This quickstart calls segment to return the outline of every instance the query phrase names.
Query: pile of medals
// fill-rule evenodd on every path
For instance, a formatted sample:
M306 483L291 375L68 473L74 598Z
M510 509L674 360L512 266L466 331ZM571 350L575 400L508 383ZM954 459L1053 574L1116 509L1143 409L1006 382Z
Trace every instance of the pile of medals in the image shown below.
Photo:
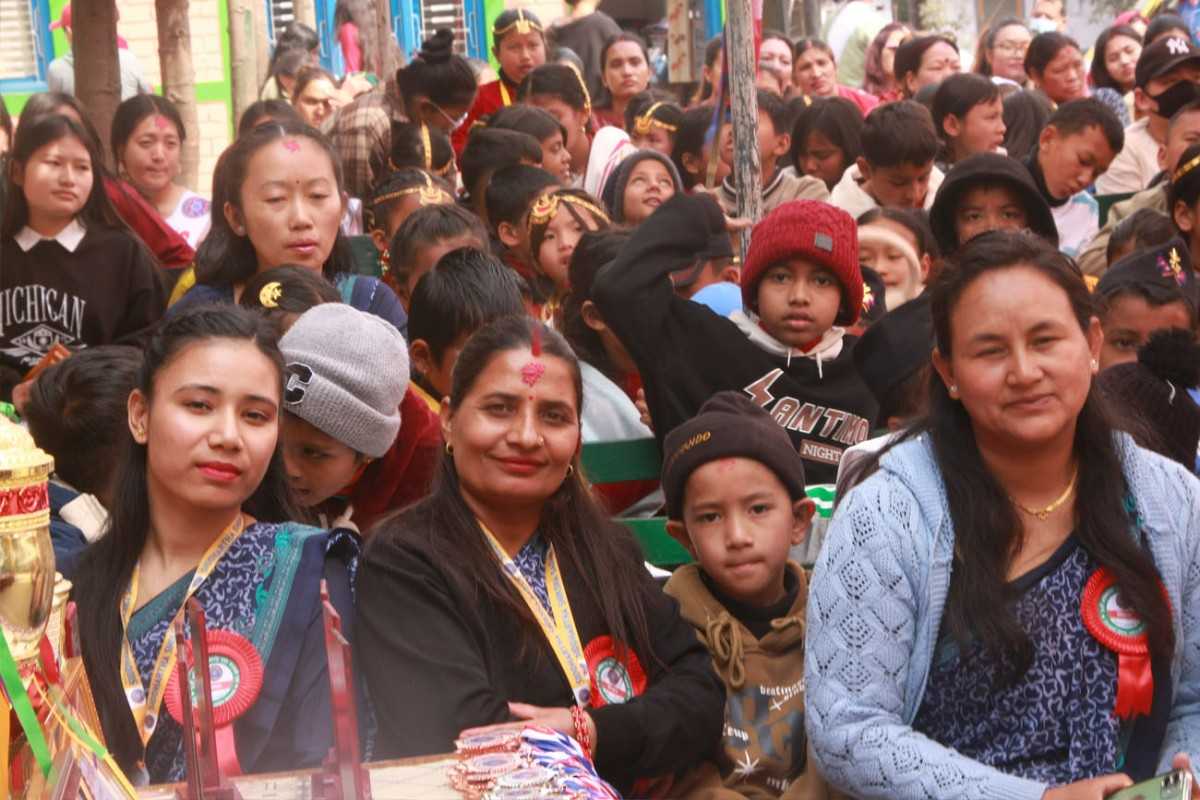
M598 776L593 765L573 738L545 728L530 727L523 730L492 731L469 734L456 741L458 760L450 775L450 784L468 800L534 800L542 798L562 798L566 800L610 800L621 796Z

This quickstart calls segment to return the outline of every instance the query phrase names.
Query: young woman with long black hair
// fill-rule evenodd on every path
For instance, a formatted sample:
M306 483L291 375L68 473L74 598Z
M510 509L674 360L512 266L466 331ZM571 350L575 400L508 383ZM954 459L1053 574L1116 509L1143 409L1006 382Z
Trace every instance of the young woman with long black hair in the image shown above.
M128 399L128 428L107 531L71 570L84 660L108 748L125 771L156 783L184 779L183 730L166 695L176 660L173 626L189 597L199 602L206 614L210 642L220 642L235 673L233 703L245 709L232 723L236 752L218 751L223 758L234 758L244 773L318 766L332 744L332 718L320 607L320 583L326 579L346 632L353 629L350 577L357 546L344 531L341 536L295 524L278 446L284 371L273 325L247 310L229 306L193 310L167 321L148 343L137 386Z
M930 288L935 339L929 413L863 468L868 476L839 501L810 585L806 655L806 725L820 769L833 785L858 797L935 796L941 798L1098 798L1174 767L1185 768L1200 731L1200 716L1191 700L1200 688L1200 630L1190 623L1200 612L1200 485L1185 467L1140 447L1114 428L1094 384L1103 336L1091 295L1074 264L1043 239L1028 234L993 231L969 241Z

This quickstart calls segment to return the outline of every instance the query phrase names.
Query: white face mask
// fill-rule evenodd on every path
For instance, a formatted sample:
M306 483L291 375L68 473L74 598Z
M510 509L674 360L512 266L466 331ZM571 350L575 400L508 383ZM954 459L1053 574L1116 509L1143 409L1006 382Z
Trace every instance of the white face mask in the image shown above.
M1057 24L1054 20L1044 17L1032 17L1029 23L1029 28L1036 34L1053 32L1057 31Z

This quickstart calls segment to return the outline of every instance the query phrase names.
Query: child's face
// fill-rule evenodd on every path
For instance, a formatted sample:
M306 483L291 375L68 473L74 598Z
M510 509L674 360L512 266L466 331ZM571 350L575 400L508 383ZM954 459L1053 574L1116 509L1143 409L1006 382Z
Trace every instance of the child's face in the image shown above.
M960 245L983 233L995 230L1018 231L1025 228L1028 223L1026 211L1019 198L1009 187L1002 184L974 186L965 192L954 210L957 240Z
M1061 134L1054 125L1048 125L1040 134L1038 148L1038 163L1043 173L1047 189L1053 198L1064 200L1084 190L1105 172L1116 155L1098 125L1094 125L1072 134Z
M757 134L762 174L768 179L773 175L778 157L785 155L790 147L790 133L778 133L769 115L760 110L758 116ZM732 125L724 124L721 130L721 158L730 169L733 163L733 144Z
M1001 98L997 96L993 101L980 103L969 109L961 120L955 118L951 124L955 125L954 140L955 158L960 159L980 152L996 152L1003 144L1006 127L1003 118L1003 107Z
M590 212L585 209L568 208L569 203L561 202L555 215L546 228L543 239L538 251L537 260L540 270L551 279L558 290L565 290L568 286L568 271L571 257L579 240L585 232L599 230L600 226ZM577 220L573 209L582 221Z
M350 484L363 461L362 457L350 448L316 428L306 421L290 413L285 413L282 424L283 452L289 482L298 501L305 507L317 506L340 492Z
M899 290L906 300L917 292L921 280L914 280L913 272L905 253L895 245L871 239L859 241L859 262L875 269L888 290ZM891 220L881 219L867 225L860 226L860 232L874 228L884 229L900 237L912 247L914 253L919 253L918 244L914 235L908 228ZM889 297L888 309L894 306Z
M255 250L260 272L286 264L304 266L320 271L334 246L345 208L331 161L326 151L306 136L283 138L266 144L251 156L239 193L241 209L227 203L223 212L236 234L248 236Z
M864 180L864 188L878 203L881 207L920 209L924 207L933 166L933 160L921 165L905 163L894 166L886 166L872 167L861 157L858 162Z
M567 133L566 146L573 155L579 153L585 153L590 146L586 141L585 120L582 110L577 110L571 107L559 97L551 95L534 95L529 98L529 103L548 112L563 126ZM582 162L581 168L587 164Z
M435 359L430 351L427 343L423 340L414 341L410 350L414 369L422 375L426 384L432 389L436 399L440 401L450 395L452 386L452 372L461 351L471 333L464 333L443 351L440 358Z
M804 500L794 504L780 479L762 463L748 458L736 457L708 462L692 472L685 485L684 524L691 548L705 573L727 594L737 601L763 608L780 601L784 595L784 572L790 547L800 544L806 537L812 513L812 501Z
M511 80L519 84L533 69L544 64L546 60L546 50L542 32L532 31L525 33L519 33L514 30L504 36L496 46L496 56L502 71Z
M643 158L632 170L626 185L623 198L625 222L632 225L640 224L676 193L675 185L671 175L663 164L652 158Z
M154 378L152 399L137 391L129 399L129 425L136 441L147 446L147 483L152 498L195 509L235 512L262 482L274 455L279 433L280 375L275 365L252 342L242 339L204 339L186 347L159 369Z
M671 156L674 143L670 132L658 125L651 124L648 131L644 136L636 135L632 137L632 144L639 149L649 149L657 151L669 158Z
M477 240L473 235L466 234L446 239L440 239L417 248L412 264L408 265L409 271L404 287L405 294L402 299L406 306L411 297L417 283L424 274L430 271L445 254L462 247L475 247L481 249L486 249L486 244Z
M825 267L799 258L795 258L766 268L757 288L758 312L763 328L778 341L789 347L801 348L819 340L833 325L841 305L841 287L832 271Z
M132 184L144 195L154 197L171 187L173 179L180 173L181 141L177 130L167 117L157 114L151 114L142 119L134 129L121 152L120 165Z
M1140 295L1125 293L1117 296L1109 302L1102 323L1104 339L1100 357L1100 365L1102 370L1117 364L1137 361L1137 350L1149 340L1151 334L1157 331L1177 328L1187 330L1192 330L1191 317L1183 301L1176 301L1157 306L1153 305Z
M847 166L844 150L818 131L814 131L808 134L800 158L799 166L804 174L822 180L830 190L840 181Z
M31 222L45 222L60 223L69 222L83 207L91 192L94 180L90 155L83 143L73 136L65 136L36 149L24 165L13 164L14 181L22 188L29 209Z
M561 131L557 131L541 143L543 158L542 168L546 170L561 182L565 184L569 183L571 179L571 168L572 164L570 151L566 147Z

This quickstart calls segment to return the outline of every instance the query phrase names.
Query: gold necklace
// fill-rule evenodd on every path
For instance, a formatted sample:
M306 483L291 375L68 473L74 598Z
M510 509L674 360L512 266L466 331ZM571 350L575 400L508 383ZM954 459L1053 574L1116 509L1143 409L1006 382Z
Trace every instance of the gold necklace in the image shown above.
M1010 495L1012 502L1022 511L1036 518L1040 521L1044 521L1071 496L1075 489L1078 476L1078 469L1077 467L1068 485L1062 494L1050 504L1040 509L1031 509L1022 504Z

